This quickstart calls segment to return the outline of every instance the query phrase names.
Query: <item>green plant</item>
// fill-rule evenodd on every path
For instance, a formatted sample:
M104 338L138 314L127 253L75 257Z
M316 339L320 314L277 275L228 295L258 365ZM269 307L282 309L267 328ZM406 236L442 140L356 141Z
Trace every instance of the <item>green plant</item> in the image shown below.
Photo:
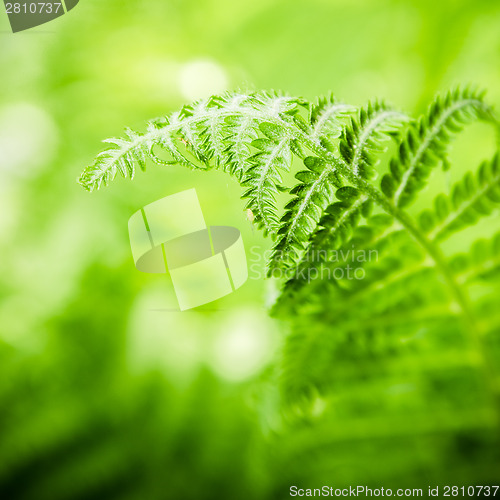
M145 169L148 158L161 165L179 164L198 169L220 168L234 176L245 189L244 195L259 227L274 238L273 252L268 264L268 275L286 277L272 313L291 321L280 368L283 399L290 415L300 421L320 418L343 429L341 434L329 431L331 440L355 439L361 428L366 439L445 433L462 443L464 433L476 443L484 439L470 433L497 430L500 417L498 363L500 356L500 318L497 313L500 234L485 241L466 233L479 219L493 215L500 202L500 155L482 163L476 173L468 173L447 193L438 193L431 208L416 210L413 204L437 167L449 170L448 149L453 138L470 122L479 118L498 128L497 120L481 92L465 86L436 97L425 115L415 121L377 100L358 110L327 96L314 103L273 93L225 94L184 107L180 112L150 122L144 135L128 130L126 139L111 139L112 148L105 151L80 176L80 183L90 191L107 184L119 173L132 179L136 166ZM458 233L471 243L472 252L455 255L443 251L443 244ZM294 167L294 159L306 167L295 174L297 182L292 188L282 185ZM385 163L386 140L395 141L395 155ZM357 272L360 279L349 277L349 268ZM371 250L377 259L366 258ZM282 209L279 201L288 196Z

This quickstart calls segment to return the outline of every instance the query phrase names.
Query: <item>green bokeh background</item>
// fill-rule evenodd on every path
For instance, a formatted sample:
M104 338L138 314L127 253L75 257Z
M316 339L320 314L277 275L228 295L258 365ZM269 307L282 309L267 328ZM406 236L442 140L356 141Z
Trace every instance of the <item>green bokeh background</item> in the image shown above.
M0 20L0 499L164 499L287 498L289 485L300 483L313 486L357 484L419 486L436 483L450 470L427 455L425 441L414 445L418 452L409 454L396 443L379 459L360 461L373 445L360 439L354 454L342 439L328 450L329 461L318 462L303 452L313 442L322 443L322 427L296 437L279 412L279 396L270 376L288 326L268 317L267 308L273 297L272 285L258 276L268 242L255 233L243 209L239 186L222 174L193 173L178 167L151 169L131 182L121 179L102 192L88 194L75 182L80 172L101 149L100 139L121 134L125 125L140 130L145 120L174 110L194 98L226 89L278 89L308 98L331 91L348 103L362 104L371 97L384 97L397 107L415 113L421 112L435 93L459 82L474 82L487 89L490 103L500 104L500 3L496 1L392 1L154 0L137 2L82 0L74 10L53 22L14 36L3 12ZM133 267L126 224L132 213L151 201L193 186L197 191L208 223L239 227L256 269L243 289L203 309L181 314L164 310L176 303L166 276L141 274ZM492 154L493 136L479 125L471 128L453 152L460 172ZM405 476L406 461L416 466ZM468 471L455 470L455 479ZM482 229L490 231L491 220Z

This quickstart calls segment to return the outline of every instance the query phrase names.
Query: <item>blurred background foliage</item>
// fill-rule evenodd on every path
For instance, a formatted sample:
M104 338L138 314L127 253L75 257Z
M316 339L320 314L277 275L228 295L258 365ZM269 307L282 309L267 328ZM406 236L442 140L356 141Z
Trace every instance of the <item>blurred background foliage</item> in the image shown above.
M254 232L244 213L238 186L224 175L154 167L131 183L121 180L101 192L88 195L74 180L101 148L100 139L121 134L125 124L140 130L144 120L172 111L188 101L227 89L273 88L309 98L331 91L346 102L359 105L374 97L383 97L401 109L419 114L434 94L459 82L474 82L487 89L490 103L500 104L500 4L496 1L310 0L306 1L156 0L131 2L82 0L74 11L51 23L13 36L6 15L0 15L0 499L119 499L286 498L290 484L309 487L365 484L384 487L485 483L499 478L498 417L484 406L477 380L458 369L425 379L431 404L410 424L404 419L417 403L397 379L390 382L391 397L384 401L370 396L369 376L362 370L356 375L367 387L361 398L349 393L349 377L362 363L347 349L332 370L331 390L339 389L335 407L340 424L321 408L325 400L284 408L275 370L289 325L267 315L274 290L256 271L241 290L205 308L181 314L162 310L176 305L166 277L137 273L129 249L127 220L140 206L183 189L196 187L208 223L238 226L248 249L257 246L251 261L260 270L268 242ZM492 136L480 125L470 128L453 152L456 167L441 180L446 185L492 153ZM451 381L455 392L450 396L465 411L449 432L440 431L441 410L457 408L439 400L439 387ZM317 335L335 332L335 316L297 327L320 330ZM435 352L451 340L443 336L418 348ZM498 221L489 219L478 230L489 234Z

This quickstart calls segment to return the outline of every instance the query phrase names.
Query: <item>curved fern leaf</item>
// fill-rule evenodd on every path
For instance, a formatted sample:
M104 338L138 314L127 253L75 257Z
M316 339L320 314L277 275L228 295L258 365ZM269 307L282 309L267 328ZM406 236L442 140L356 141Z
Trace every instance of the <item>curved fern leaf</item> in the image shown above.
M118 172L124 177L133 179L135 174L135 166L137 165L144 170L146 163L146 157L152 146L152 142L144 140L143 136L127 129L127 139L108 139L103 142L110 143L113 147L102 152L97 156L93 164L82 173L79 179L80 184L90 191L97 189L104 185L108 185L116 176Z
M465 175L463 179L454 186L450 195L439 194L434 201L434 210L425 210L420 216L420 225L422 230L429 233L429 238L436 241L442 240L463 228L474 224L482 217L490 215L500 205L500 163L498 153L491 162L482 162L475 177L470 171Z
M369 102L366 108L361 108L357 118L352 117L349 124L344 128L339 147L341 156L355 176L369 179L375 176L374 168L377 162L375 154L384 151L381 143L389 137L397 136L400 125L408 120L403 113L390 109L382 102Z
M363 216L368 217L370 213L372 205L367 195L363 195L359 190L349 187L338 189L335 196L339 201L332 204L327 208L319 224L319 228L311 239L310 248L313 251L318 251L326 248L335 249L340 247L348 242L352 236L354 230Z
M79 179L80 184L90 191L97 189L113 180L118 173L130 178L134 176L136 164L144 170L147 157L160 164L179 164L190 167L206 169L211 160L216 166L221 165L242 179L245 162L245 154L251 142L258 134L258 125L265 122L281 122L284 115L293 116L301 100L277 94L263 92L248 95L240 94L227 94L196 102L169 116L150 122L146 133L142 134L127 130L127 139L112 139L107 141L114 147L99 154L93 164L85 169ZM170 159L164 160L154 152L155 147L165 150ZM235 120L239 128L235 136ZM205 165L198 165L197 160L201 161ZM228 137L234 138L232 144ZM238 147L234 146L236 140Z
M254 140L251 145L260 151L248 160L250 167L245 170L242 185L248 188L242 197L249 198L246 208L251 209L254 215L255 221L268 232L273 232L278 226L278 217L276 213L276 202L275 197L278 193L281 180L280 170L289 172L291 164L292 156L290 146L291 139L285 130L281 130L273 124L264 122L258 128L267 137Z
M310 119L312 127L312 131L311 138L319 143L324 136L330 139L339 137L342 131L342 124L341 119L347 116L355 111L355 107L338 101L331 93L328 97L320 97L317 102L312 106Z
M450 268L455 272L460 283L471 283L477 280L496 281L497 283L500 270L500 233L496 233L489 241L482 238L477 240L473 243L469 252L456 255L450 260Z
M278 240L273 249L270 265L270 272L276 266L293 264L309 235L315 229L322 212L333 196L333 187L341 185L341 181L334 167L317 157L311 156L304 159L304 164L308 169L297 173L295 177L301 182L292 189L289 193L296 196L284 207L286 211L280 220L280 227L278 231Z
M412 201L416 193L423 187L432 168L440 161L446 161L447 146L450 141L451 136L461 131L464 125L475 119L493 120L491 108L484 103L484 92L463 88L458 88L447 93L444 97L438 96L431 105L427 113L418 122L411 125L405 138L400 143L398 157L393 159L390 164L390 173L383 177L381 186L384 193L391 198L396 206L404 207Z
M241 181L244 173L249 167L248 160L251 155L251 149L250 145L254 140L258 138L258 122L252 115L235 115L226 118L225 131L226 141L227 145L224 151L223 158L225 158L224 164L225 170Z

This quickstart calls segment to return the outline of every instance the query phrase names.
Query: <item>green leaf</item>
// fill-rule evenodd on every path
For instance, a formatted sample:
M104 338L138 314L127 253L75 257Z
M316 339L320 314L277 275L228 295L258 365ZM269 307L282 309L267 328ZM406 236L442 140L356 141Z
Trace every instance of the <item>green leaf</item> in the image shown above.
M404 207L411 203L417 192L423 188L432 169L440 162L447 162L447 149L452 136L461 131L464 126L475 119L494 121L491 108L484 103L484 92L471 89L467 87L463 88L459 87L447 93L444 97L438 96L430 106L426 115L422 116L418 122L411 124L406 137L400 143L398 157L392 160L390 166L390 173L386 175L382 181L382 190L398 206Z
M454 185L449 196L440 194L434 199L434 211L427 210L422 213L420 217L421 230L429 234L429 238L436 241L444 240L456 232L475 223L480 219L490 215L500 206L500 164L498 153L490 162L482 162L475 177L471 172L466 173L462 180Z

